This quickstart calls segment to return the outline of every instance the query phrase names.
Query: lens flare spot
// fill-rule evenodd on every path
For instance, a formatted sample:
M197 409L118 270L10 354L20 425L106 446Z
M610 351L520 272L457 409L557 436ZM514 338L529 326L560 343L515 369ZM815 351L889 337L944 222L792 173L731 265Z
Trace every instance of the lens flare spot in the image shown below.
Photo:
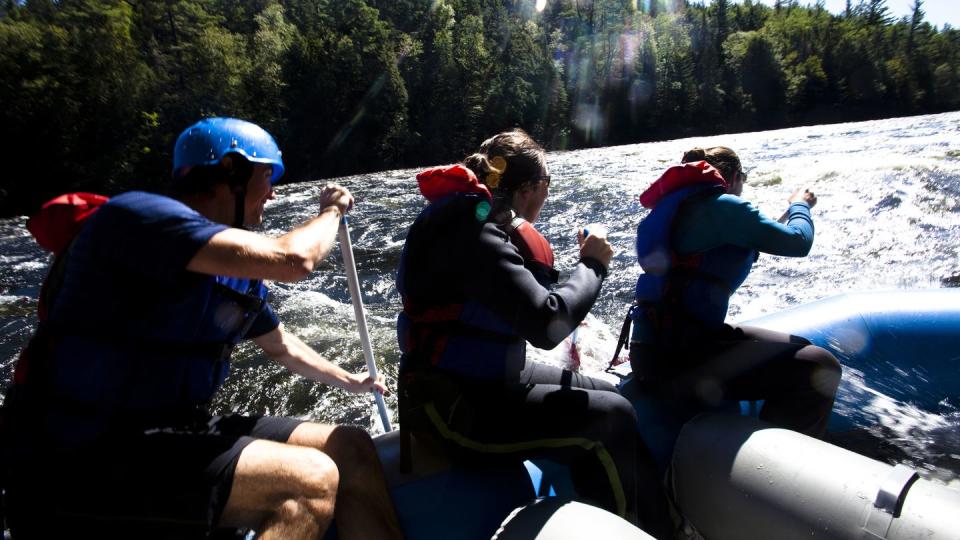
M482 222L486 220L491 210L491 205L486 201L482 201L477 204L475 211L475 216L478 221Z

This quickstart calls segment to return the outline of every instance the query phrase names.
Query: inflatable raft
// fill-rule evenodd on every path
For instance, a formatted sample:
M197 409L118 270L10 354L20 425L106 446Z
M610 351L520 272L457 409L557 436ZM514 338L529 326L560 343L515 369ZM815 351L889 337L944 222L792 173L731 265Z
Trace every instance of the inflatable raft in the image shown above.
M770 538L901 539L960 539L960 491L920 477L917 472L901 464L893 465L804 435L770 426L753 417L758 407L755 403L730 403L716 411L677 411L641 393L628 374L620 387L638 411L640 432L663 468L678 511L685 517L687 536L709 540ZM847 410L836 409L830 421L828 440L842 439L843 433L864 428L851 420L850 409L880 393L934 413L945 403L960 404L960 289L932 290L858 293L836 296L742 323L800 335L833 352L844 365L843 401ZM567 502L576 498L563 467L547 462L528 463L511 468L490 468L451 462L428 447L414 445L412 472L401 474L399 436L391 432L376 439L407 538L646 538L644 533L602 510ZM847 377L857 377L858 385L850 385Z
M861 453L766 424L753 417L758 407L756 403L731 403L712 411L675 410L643 394L626 373L620 389L638 411L640 433L654 454L672 494L679 521L678 537L714 539L823 539L960 540L960 491L922 477L907 465L886 463L867 452ZM881 395L936 414L945 405L960 405L960 289L845 294L742 323L800 335L833 352L844 365L844 379L828 429L828 441L842 442L844 433L864 429L862 418L855 422L853 413ZM643 531L598 508L578 503L565 468L547 461L528 462L510 467L453 462L430 446L412 441L410 470L402 468L399 432L391 432L374 438L406 538L413 540L455 539L499 540L650 539ZM215 535L219 538L244 538L241 532ZM336 538L335 523L326 538Z

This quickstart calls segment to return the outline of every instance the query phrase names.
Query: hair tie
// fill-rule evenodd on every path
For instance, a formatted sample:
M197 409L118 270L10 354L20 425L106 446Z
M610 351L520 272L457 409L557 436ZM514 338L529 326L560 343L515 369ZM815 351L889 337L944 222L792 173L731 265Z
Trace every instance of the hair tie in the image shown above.
M507 166L506 160L501 156L496 156L489 161L491 171L486 174L484 183L491 188L496 188L499 184L501 180L501 175L505 173Z

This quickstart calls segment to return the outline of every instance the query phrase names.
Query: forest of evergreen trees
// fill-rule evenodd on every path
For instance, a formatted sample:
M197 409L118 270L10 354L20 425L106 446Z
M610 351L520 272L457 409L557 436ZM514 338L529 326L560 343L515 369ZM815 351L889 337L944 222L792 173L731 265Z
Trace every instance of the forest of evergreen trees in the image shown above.
M849 1L842 15L784 0L772 8L752 1L713 0L707 4L681 0L548 0L539 12L536 0L0 0L0 146L6 158L0 174L0 216L28 213L49 196L72 189L111 193L130 188L161 189L169 174L171 148L178 132L204 115L237 116L257 122L274 134L284 152L288 180L304 180L391 168L456 161L495 131L520 125L552 149L618 144L688 136L960 109L960 30L925 23L922 0L914 0L913 16L894 20L884 0Z

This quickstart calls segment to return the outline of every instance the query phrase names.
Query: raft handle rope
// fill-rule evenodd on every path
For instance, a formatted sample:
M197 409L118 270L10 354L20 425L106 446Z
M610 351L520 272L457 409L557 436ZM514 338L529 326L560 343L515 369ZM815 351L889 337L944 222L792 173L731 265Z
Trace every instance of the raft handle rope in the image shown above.
M378 375L372 352L359 285L359 283L348 226L348 218L345 214L341 219L338 232L345 269L364 356L369 374L375 382ZM392 428L383 395L372 389L382 424L385 432L391 432Z

